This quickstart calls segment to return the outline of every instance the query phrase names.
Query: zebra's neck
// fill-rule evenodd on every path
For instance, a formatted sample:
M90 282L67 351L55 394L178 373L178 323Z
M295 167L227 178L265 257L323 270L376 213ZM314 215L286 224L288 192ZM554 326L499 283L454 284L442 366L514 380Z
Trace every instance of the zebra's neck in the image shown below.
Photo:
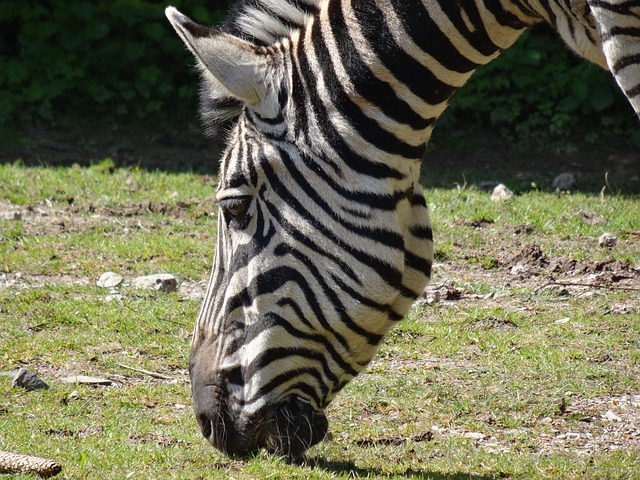
M497 0L462 0L455 2L384 0L328 0L300 34L291 36L292 60L291 88L297 114L295 118L296 139L325 139L338 158L345 158L341 149L346 149L373 164L383 164L394 170L405 173L411 160L419 161L437 120L446 108L452 96L469 78L475 69L497 57L500 51L514 43L527 25L533 23L530 10L524 10L510 3L510 11Z

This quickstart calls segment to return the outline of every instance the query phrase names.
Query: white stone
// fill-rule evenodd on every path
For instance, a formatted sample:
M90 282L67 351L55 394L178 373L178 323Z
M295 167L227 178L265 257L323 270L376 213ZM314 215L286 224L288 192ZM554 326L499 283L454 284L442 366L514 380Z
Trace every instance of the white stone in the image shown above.
M604 419L610 421L620 422L622 420L621 417L611 410L609 410L601 417Z
M604 232L598 239L598 244L600 247L611 248L615 247L617 243L617 237L609 232Z
M165 292L173 292L177 291L177 279L172 275L164 273L166 274L158 274L138 277L133 280L132 285L137 288L152 289Z
M120 275L116 273L112 272L104 272L100 277L97 282L97 286L105 288L112 288L117 286L123 282L124 278Z
M513 192L507 188L504 184L498 184L494 189L491 195L491 201L497 201L510 199L514 197Z
M22 219L22 216L20 212L16 211L0 211L0 220L13 220L18 221Z

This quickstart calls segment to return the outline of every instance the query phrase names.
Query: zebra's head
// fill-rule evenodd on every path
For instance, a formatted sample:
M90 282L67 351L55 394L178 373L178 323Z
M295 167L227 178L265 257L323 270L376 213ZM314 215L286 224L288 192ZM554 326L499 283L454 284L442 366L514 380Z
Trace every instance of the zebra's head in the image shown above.
M261 447L294 460L324 438L329 425L323 411L339 391L370 362L385 334L402 318L429 278L432 255L431 229L419 179L419 159L392 166L367 158L374 149L345 137L346 120L334 117L318 89L312 68L298 62L295 55L304 37L295 34L266 47L198 25L170 7L166 13L174 28L199 61L205 79L203 96L240 102L242 108L229 133L227 147L222 159L217 197L220 209L217 244L211 279L195 327L190 356L190 371L195 413L202 432L213 446L233 455L246 455Z

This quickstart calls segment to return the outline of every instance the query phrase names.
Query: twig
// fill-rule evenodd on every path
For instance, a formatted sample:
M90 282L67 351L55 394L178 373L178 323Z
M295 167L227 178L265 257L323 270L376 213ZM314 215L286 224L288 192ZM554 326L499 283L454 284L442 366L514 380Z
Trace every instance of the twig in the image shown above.
M166 380L174 380L174 378L169 376L164 375L159 373L143 369L141 369L122 364L118 363L116 363L117 366L134 371L150 376L156 378Z
M56 461L40 457L14 453L12 452L0 451L0 474L30 473L38 475L44 478L54 476L61 472L62 468L60 464Z
M534 290L537 292L544 288L554 285L561 286L580 286L592 288L597 288L614 290L629 291L640 291L640 288L626 287L606 285L591 284L574 282L548 282L539 287Z

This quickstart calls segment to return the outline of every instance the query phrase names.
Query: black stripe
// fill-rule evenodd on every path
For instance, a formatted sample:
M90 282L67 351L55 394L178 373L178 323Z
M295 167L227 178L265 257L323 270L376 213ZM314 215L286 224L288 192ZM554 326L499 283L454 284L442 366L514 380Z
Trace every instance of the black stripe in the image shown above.
M325 196L320 194L316 186L310 184L305 176L297 168L291 158L285 150L280 149L279 152L287 169L290 176L300 187L316 205L320 207L323 211L337 223L344 228L362 237L373 240L387 247L395 249L402 249L405 241L401 235L393 231L356 225L349 222L339 216L331 205L327 201ZM313 216L305 209L301 211L302 217L307 219Z
M631 65L636 65L640 64L640 54L636 54L632 55L628 55L621 58L613 65L612 70L613 73L616 74L621 70Z
M335 348L333 344L324 335L314 335L305 333L294 328L289 320L283 319L278 324L293 336L304 338L308 338L313 341L323 344L327 352L343 371L350 376L355 376L358 372L354 370L350 364L345 361ZM298 304L289 298L278 299L277 305L281 307L288 307L292 309L298 318L302 322L312 329L313 327L304 316ZM276 314L267 314L271 316Z
M362 32L372 48L376 49L377 57L393 75L397 79L408 87L412 93L432 105L439 104L449 99L457 88L440 81L429 69L425 69L422 65L406 53L395 41L385 21L384 14L373 2L360 3L356 9L354 5L356 16L360 24ZM333 27L337 31L348 28L344 18L340 1L330 12ZM421 149L421 156L425 149Z
M401 19L407 33L415 44L419 46L423 51L427 52L439 63L449 70L460 73L466 73L476 69L480 65L465 57L451 41L424 7L407 5L406 0L390 0L397 14Z
M302 159L305 165L321 178L333 191L335 194L339 195L349 201L349 202L375 209L386 211L395 210L399 202L407 198L407 193L402 191L396 192L392 195L380 195L375 193L349 190L345 188L340 184L335 182L317 163L314 158L303 155Z
M329 94L333 107L338 109L351 125L366 142L388 153L400 155L408 159L418 159L422 157L424 150L424 146L414 147L400 140L394 135L380 126L376 121L367 116L343 89L334 70L328 48L323 40L320 22L315 22L312 28L312 38L316 53L323 70L324 84ZM346 25L335 22L335 17L341 17L341 1L331 5L334 7L328 10L332 26L334 32L345 32ZM367 78L351 79L355 83L370 80ZM339 38L335 38L339 49L344 47L341 43ZM358 55L354 52L349 52L350 55Z
M386 116L400 123L406 124L415 130L422 130L435 124L435 118L424 118L414 111L406 101L398 97L391 85L377 78L370 69L355 52L357 51L352 39L349 35L342 35L338 44L340 48L338 49L342 62L351 79L366 79L366 81L356 81L354 85L357 93L380 109ZM345 25L335 25L336 28L341 28Z
M533 22L529 20L525 22L523 18L519 17L510 11L506 10L500 0L484 0L484 5L487 10L493 14L493 15L500 24L511 28L517 30L523 29L532 24ZM528 8L521 5L516 2L512 2L508 6L518 8L522 13L532 17L537 17L537 14Z
M275 390L281 385L289 382L296 377L309 376L314 379L319 379L318 371L314 368L298 368L300 369L288 370L274 377L267 383L260 387L256 395L243 402L238 402L242 405L245 405L263 400L266 396ZM321 404L324 398L326 398L328 390L325 385L320 383L317 385L320 391L319 393L313 388L308 380L306 380L287 387L287 391L299 390L304 393L307 398L312 398L316 404Z
M438 0L441 9L448 17L456 29L468 42L470 46L484 56L488 57L496 53L499 49L491 40L482 21L476 2L465 2L464 6L457 2L453 2L449 0ZM469 28L463 17L463 13L466 13L467 18L474 28L473 30Z
M422 240L426 240L433 241L433 232L431 227L424 225L415 225L410 227L409 231L411 235Z
M609 31L603 33L602 38L603 42L612 38L616 36L621 36L640 37L640 27L623 27L615 26Z
M625 2L615 3L599 0L589 0L589 4L591 9L596 8L600 8L620 14L631 14L631 9L638 6L637 0L629 0Z
M302 347L271 347L257 355L251 363L247 366L246 372L249 377L259 373L259 371L274 362L284 359L291 359L291 366L297 363L293 357L301 357L304 359L311 360L315 363L320 365L325 377L334 385L338 384L339 380L335 373L329 367L324 352ZM318 376L318 381L320 384L321 380Z
M292 236L295 241L314 251L338 266L338 268L356 282L360 282L360 279L350 266L338 256L324 250L314 240L307 237L299 231L296 227L283 217L282 217L280 209L271 203L265 202L270 214L275 222L277 222L288 234Z
M363 264L373 269L389 285L396 288L401 282L402 272L391 265L350 245L345 243L343 239L339 237L326 225L322 223L312 215L300 202L295 196L291 194L281 182L279 178L269 165L265 163L263 167L269 182L274 190L287 205L297 211L301 218L307 219L311 225L330 241Z
M346 143L336 130L329 118L327 107L321 99L315 93L309 96L313 108L320 123L323 127L324 131L320 133L335 151L347 167L358 173L366 175L374 178L383 179L393 178L398 179L404 178L404 174L388 165L380 162L372 162L356 154ZM305 82L307 86L307 92L317 92L317 86L314 72L307 59L306 54L301 46L298 51L298 55L301 71L305 78ZM315 22L312 27L312 31L319 30Z
M405 263L408 267L420 272L423 272L427 277L431 276L432 265L431 261L427 259L417 255L411 252L407 251L405 254ZM422 292L415 292L415 296L419 295Z
M363 328L355 322L349 315L343 303L333 289L329 287L319 271L310 259L299 251L289 247L285 247L281 244L275 250L275 255L280 256L290 255L304 265L320 286L326 298L330 301L338 315L340 321L346 325L349 330L366 339L369 344L374 346L379 344L382 339L382 335L372 333Z
M349 286L341 279L335 275L331 275L332 279L336 282L342 291L350 296L359 303L368 307L373 310L385 313L391 321L397 321L402 320L403 316L394 311L391 304L381 304L361 295L360 293Z

